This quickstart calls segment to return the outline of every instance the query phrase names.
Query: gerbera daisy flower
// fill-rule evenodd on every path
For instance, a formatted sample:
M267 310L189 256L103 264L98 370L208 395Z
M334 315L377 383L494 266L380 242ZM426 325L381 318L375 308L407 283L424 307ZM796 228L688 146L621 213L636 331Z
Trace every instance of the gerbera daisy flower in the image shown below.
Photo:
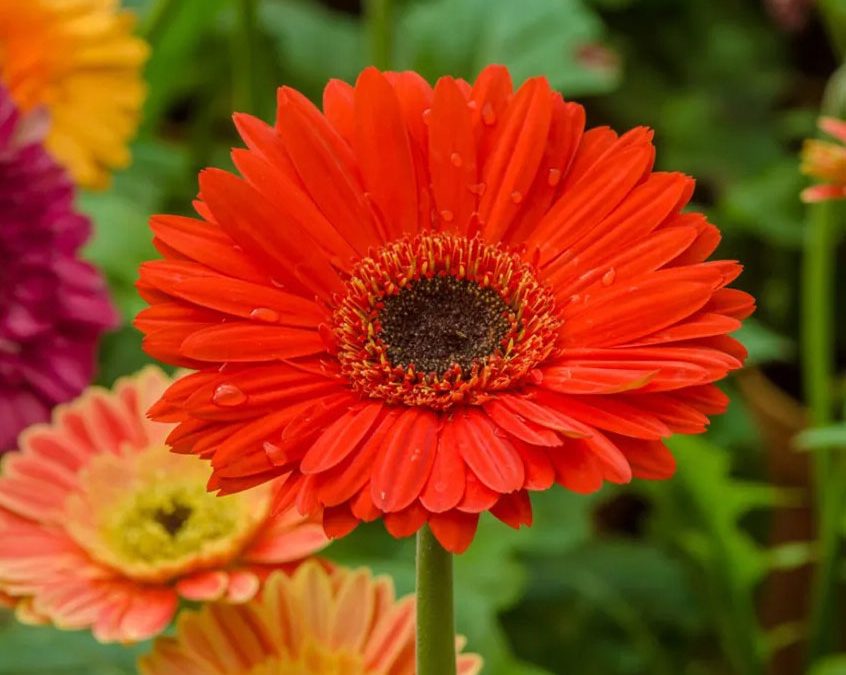
M73 186L62 169L46 153L40 143L46 129L44 116L37 113L22 115L14 105L5 89L0 85L0 452L11 448L19 431L33 423L46 420L53 405L78 395L90 381L94 370L97 342L101 332L117 323L116 315L108 299L105 284L95 269L78 258L78 251L90 234L90 222L73 209Z
M131 34L135 17L129 12L120 11L116 0L0 0L0 82L6 85L20 108L26 112L40 106L49 110L51 125L46 147L70 172L78 184L101 189L107 185L110 170L127 166L130 158L127 144L136 129L145 91L139 72L148 55L147 44Z
M139 668L142 675L331 675L414 675L414 598L409 596L396 600L392 581L386 577L372 577L368 569L352 570L339 567L330 572L313 561L301 566L291 577L276 573L269 578L261 596L244 605L207 604L198 612L185 612L179 617L177 636L159 638L150 654L140 659ZM482 660L475 654L462 654L457 657L458 675L475 675L481 671Z
M269 486L220 500L205 489L209 469L202 461L168 452L163 442L170 427L146 420L144 412L171 381L159 370L151 367L132 377L119 380L112 391L92 387L80 399L56 409L52 424L32 427L21 435L21 451L4 457L0 486L0 591L15 599L19 615L24 620L48 622L67 629L91 628L100 641L133 641L152 637L168 625L180 599L243 602L254 596L268 572L277 567L291 567L327 544L321 526L291 510L270 517Z
M846 198L846 122L830 117L821 117L818 123L819 129L833 137L837 142L813 139L806 140L802 150L801 172L824 183L806 188L801 195L802 200L809 203Z
M745 349L728 335L753 308L752 297L726 287L741 271L737 262L705 262L721 237L700 213L681 213L693 190L693 180L679 173L653 172L652 132L640 127L620 136L606 127L584 131L585 110L552 91L544 78L532 78L514 93L507 70L493 65L473 85L445 76L432 88L416 74L365 70L354 87L335 80L325 90L323 113L290 87L280 88L275 126L241 113L234 118L247 147L232 153L242 178L213 168L200 174L199 219L163 215L151 219L156 243L165 259L144 264L138 289L151 305L136 319L150 355L198 371L172 386L150 413L157 419L180 424L168 439L176 450L210 457L214 471L211 487L227 495L284 475L276 506L294 503L303 514L324 510L324 525L331 536L344 535L361 522L382 518L394 536L410 535L427 522L443 546L456 553L470 544L480 512L488 511L515 527L532 519L528 493L558 484L581 493L596 490L605 481L668 477L675 465L662 440L675 432L699 433L727 399L712 383L741 365Z

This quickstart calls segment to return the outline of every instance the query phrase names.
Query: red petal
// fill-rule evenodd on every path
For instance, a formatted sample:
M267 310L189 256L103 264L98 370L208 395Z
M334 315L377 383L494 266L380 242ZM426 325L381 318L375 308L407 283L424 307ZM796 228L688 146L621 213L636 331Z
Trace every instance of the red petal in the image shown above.
M471 119L472 112L453 78L443 77L436 84L429 126L429 163L435 207L441 223L441 229L466 234L469 228L471 216L477 209L478 202L476 152Z
M306 474L322 472L334 467L346 458L358 445L374 425L383 410L383 405L380 401L366 404L362 407L348 411L332 424L326 428L318 439L307 452L300 464L300 470Z
M431 412L410 408L404 411L385 440L382 455L375 468L371 485L371 493L374 503L384 512L393 512L402 510L418 498L429 477L434 460L437 443L437 418Z
M420 496L421 503L431 512L438 513L450 510L456 507L464 495L466 479L466 470L464 462L461 457L455 435L454 424L450 421L446 421L439 435L437 450L431 473L426 485Z
M490 421L477 411L457 413L453 421L455 437L460 452L468 466L483 483L493 490L502 493L507 493L522 488L525 476L524 467L520 456L508 440L497 435Z
M445 549L456 554L462 553L468 548L474 537L478 524L478 514L469 514L457 511L450 511L440 514L432 514L429 518L429 525L434 535Z
M398 98L383 74L371 67L364 70L358 78L355 89L355 125L354 146L365 188L369 192L382 215L389 240L400 238L405 234L415 234L417 229L417 183L409 140Z
M532 522L532 511L531 502L528 493L523 490L511 494L503 495L491 510L491 513L500 520L515 529L519 529L521 525L531 526Z
M181 352L184 356L201 361L224 362L256 362L280 360L320 353L325 349L318 332L284 327L254 325L249 322L233 321L227 323L198 330L185 339L181 347Z

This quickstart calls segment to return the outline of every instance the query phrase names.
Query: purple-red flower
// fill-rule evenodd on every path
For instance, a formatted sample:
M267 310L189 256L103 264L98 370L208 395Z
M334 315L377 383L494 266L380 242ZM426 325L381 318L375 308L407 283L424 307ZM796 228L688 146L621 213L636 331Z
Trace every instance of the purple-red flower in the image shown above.
M73 185L63 169L46 153L41 144L49 124L40 110L23 116L16 108L6 89L0 87L0 451L11 448L19 431L30 424L47 419L52 406L75 396L90 382L94 368L97 337L117 320L102 279L93 267L79 259L78 251L90 233L89 221L73 209Z

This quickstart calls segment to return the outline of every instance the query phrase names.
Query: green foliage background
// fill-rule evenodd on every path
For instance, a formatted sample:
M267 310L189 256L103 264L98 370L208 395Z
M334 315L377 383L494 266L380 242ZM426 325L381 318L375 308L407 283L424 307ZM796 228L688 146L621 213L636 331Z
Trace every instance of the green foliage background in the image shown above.
M517 81L540 72L568 97L585 102L591 125L608 123L621 130L640 123L656 128L659 167L685 171L699 178L696 201L725 232L721 256L742 259L748 270L738 283L758 297L760 309L742 332L753 365L764 367L786 391L797 396L798 280L804 214L797 196L804 184L798 172L798 141L813 134L823 83L836 63L816 18L799 34L783 30L756 0L409 0L396 4L394 67L416 69L432 80L445 73L471 78L488 62L507 63ZM584 675L763 675L775 649L801 638L802 625L764 630L757 615L763 581L771 571L805 564L811 552L801 541L774 549L766 546L773 507L809 498L768 485L767 448L749 407L731 381L732 407L706 437L673 441L680 468L676 480L658 484L636 484L585 498L558 490L537 496L535 527L517 533L487 518L469 552L456 560L457 621L472 650L484 654L488 675L533 675L569 673ZM152 212L186 212L196 191L196 171L207 165L230 167L229 148L238 143L229 115L236 108L271 117L276 86L285 82L317 99L330 76L352 80L369 61L367 28L351 2L343 9L312 0L257 0L255 27L241 25L236 0L129 1L154 49L147 70L149 96L132 166L117 177L110 192L82 194L79 206L92 216L97 231L86 254L103 269L127 324L104 341L99 379L105 385L145 363L139 336L128 323L142 305L133 288L140 261L155 256L146 222ZM98 646L88 635L21 626L0 615L0 675L115 675L134 672L134 657L148 647ZM328 548L330 558L392 574L402 592L413 590L413 542L397 542L373 525ZM818 665L812 675L846 674L845 655ZM846 443L846 432L834 430L835 442Z

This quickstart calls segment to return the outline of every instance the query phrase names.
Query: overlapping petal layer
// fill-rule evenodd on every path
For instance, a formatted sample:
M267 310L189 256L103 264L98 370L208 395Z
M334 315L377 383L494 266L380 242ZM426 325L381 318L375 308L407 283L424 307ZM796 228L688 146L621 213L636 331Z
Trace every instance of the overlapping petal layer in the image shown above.
M392 581L385 577L373 578L368 570L350 570L340 567L328 572L314 561L303 565L290 577L280 574L272 574L260 596L241 606L210 604L198 612L187 612L179 617L177 636L158 638L151 653L140 660L141 675L375 675L415 675L415 633L414 600L411 596L396 599ZM459 654L456 662L458 675L477 675L481 669L481 660L476 654ZM464 640L457 639L459 648Z

